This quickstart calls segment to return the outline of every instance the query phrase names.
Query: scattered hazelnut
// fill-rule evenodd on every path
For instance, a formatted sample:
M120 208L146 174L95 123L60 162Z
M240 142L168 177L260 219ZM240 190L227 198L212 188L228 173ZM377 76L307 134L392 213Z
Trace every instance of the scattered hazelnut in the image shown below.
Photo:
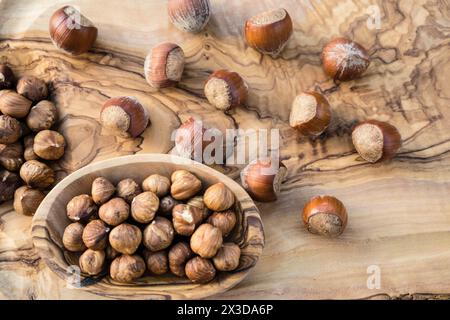
M41 158L47 160L57 160L61 158L64 154L66 144L65 139L61 134L55 131L49 130L43 130L36 134L34 141L33 148L36 155Z
M168 219L161 217L157 217L145 228L143 236L143 243L146 248L154 252L158 251L163 250L170 246L174 238L174 230L172 224Z
M226 211L213 213L207 220L207 224L208 223L218 228L222 233L223 237L225 237L229 235L234 228L236 224L237 220L236 215L232 210L228 210Z
M81 223L77 222L75 223L69 224L65 229L64 231L62 240L65 248L69 251L74 252L81 252L87 249L83 241L82 236L84 228L84 227Z
M146 58L144 66L144 72L146 80L153 88L163 88L175 85L181 80L184 69L185 61L184 51L178 45L171 43L162 43L153 48Z
M121 198L114 198L103 204L99 209L99 215L100 219L107 223L108 225L113 226L117 226L124 222L128 219L130 212L130 207L126 201Z
M166 177L158 174L153 174L145 179L142 184L142 189L145 191L151 191L159 197L163 197L167 195L169 193L171 184L170 180Z
M32 135L29 135L24 138L24 147L25 147L23 155L26 162L27 161L34 160L38 160L39 158L34 152L34 138L36 138Z
M173 227L177 233L183 236L191 236L195 230L196 226L202 221L202 214L201 210L195 207L184 204L180 204L175 206L172 213L173 221Z
M55 174L53 170L45 164L40 162L36 160L32 160L24 163L20 169L20 176L25 183L29 186L33 188L41 189L45 189L51 186L55 181Z
M203 30L207 24L210 18L210 7L209 0L169 0L168 5L168 11L169 17L171 21L179 30L188 32L193 33L197 33Z
M192 236L190 240L190 245L193 252L194 252L203 258L210 258L214 257L219 249L222 245L223 241L222 234L221 230L209 224L204 224L199 226Z
M105 251L106 255L106 258L109 260L113 260L121 254L110 245L108 245Z
M112 230L109 236L109 242L112 247L117 251L123 254L131 255L135 253L141 243L142 239L142 234L141 230L137 227L133 225L127 223L123 223Z
M361 76L367 69L370 63L370 57L367 52L366 49L359 44L348 39L342 38L337 38L328 43L324 48L321 56L324 70L330 76L336 80L345 81L352 80Z
M112 183L108 180L107 179L102 177L99 177L94 180L92 184L91 191L92 198L97 205L101 205L106 203L114 194L116 190L116 189Z
M100 274L103 269L105 261L105 251L97 251L88 249L80 256L79 261L80 268L82 272L92 276Z
M329 126L331 119L331 108L326 98L321 94L317 92L307 92L299 95L295 98L292 107L289 120L290 126L298 130L301 134L305 135L316 136L322 134Z
M166 196L160 200L159 211L158 209L158 214L171 218L173 209L176 205L181 204L181 202L177 200L170 196Z
M210 104L220 110L226 111L228 110L245 104L248 94L248 87L239 74L225 70L219 70L212 73L205 84L204 93Z
M117 184L117 195L122 198L129 203L131 203L134 198L142 192L141 188L138 183L132 179L124 179Z
M50 36L55 46L71 54L76 55L88 52L92 47L97 37L98 31L92 23L88 19L72 6L64 6L55 12L50 19L49 28Z
M10 171L0 169L0 204L6 201L13 199L15 191L21 184L20 178L17 174L9 172Z
M18 81L17 86L17 93L34 102L37 102L45 99L48 95L48 91L46 83L43 80L33 76L24 76Z
M171 188L171 194L174 199L179 200L186 200L198 193L202 189L202 184L200 180L193 174L185 170L178 170L172 173L171 179L172 183Z
M12 117L5 115L0 115L0 144L10 144L14 143L21 137L22 133L21 125L19 121Z
M191 117L186 121L176 130L175 139L175 145L177 154L182 157L194 159L196 155L203 155L204 150L211 142L204 138L204 134L206 131L206 129L201 121L196 121Z
M140 223L147 224L151 222L154 218L157 211L159 207L159 199L151 190L146 192L142 193L135 197L132 202L131 207L131 215L134 220Z
M11 89L14 85L15 81L15 77L12 70L6 65L4 64L0 64L0 90L9 89Z
M30 110L32 103L33 102L19 94L11 90L4 90L0 92L0 111L5 115L16 118L22 118L27 116Z
M32 131L37 132L44 130L49 130L56 122L58 118L58 112L56 106L51 101L44 100L39 102L39 103L32 107L26 119L26 124Z
M86 225L83 231L82 238L84 243L89 249L96 250L103 250L107 248L108 233L110 232L110 228L101 220L93 220Z
M305 206L303 210L303 221L309 232L329 237L336 237L342 234L347 224L347 212L342 202L331 196L319 196L311 199Z
M275 58L284 49L293 32L293 24L289 14L285 9L280 8L280 9L273 10L261 13L247 20L245 26L245 37L248 44L261 53L271 55Z
M396 154L402 144L401 140L401 136L397 129L392 125L388 123L375 120L370 120L359 123L352 132L352 141L359 155L365 160L372 163L392 159Z
M131 137L135 138L142 134L148 125L149 123L149 117L147 109L142 106L137 99L130 97L116 97L108 100L103 106L100 117L102 125L107 129L122 137Z
M210 214L210 210L208 208L205 204L203 200L203 196L198 196L191 198L186 204L197 208L201 210L202 214L202 221L206 220Z
M155 275L162 275L167 273L169 269L167 252L163 250L163 251L154 252L146 251L145 252L145 259L147 267L150 272Z
M41 191L33 189L27 186L23 186L15 191L13 207L16 212L28 216L33 216L37 210L39 206L45 197L45 194Z
M200 257L195 257L186 263L185 271L186 275L192 282L197 283L207 283L214 279L215 275L216 275L216 271L211 261Z
M183 242L179 242L173 246L170 250L168 254L169 264L170 271L175 275L181 277L185 277L185 268L186 262L194 255L188 243Z
M21 143L17 142L16 143L5 145L0 144L0 165L4 167L7 171L18 171L24 162L23 155L24 153L23 148Z
M232 271L238 269L241 253L239 246L233 243L224 243L217 253L217 255L213 258L213 262L216 269L220 271Z
M95 215L97 211L97 207L90 196L85 194L83 194L73 198L67 205L66 211L69 219L74 222L85 222L89 221L91 217Z
M231 190L222 183L216 183L207 189L204 194L203 200L206 206L210 209L214 211L222 211L226 210L230 208L234 205L235 199L234 195Z
M122 255L113 260L110 267L110 275L113 280L124 283L129 283L141 277L144 273L146 269L146 265L143 259L138 255Z

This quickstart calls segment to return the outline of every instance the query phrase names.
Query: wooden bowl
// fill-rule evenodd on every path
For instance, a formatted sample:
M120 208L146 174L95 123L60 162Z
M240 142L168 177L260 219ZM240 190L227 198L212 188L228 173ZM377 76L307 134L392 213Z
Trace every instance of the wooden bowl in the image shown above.
M146 154L122 157L91 164L73 173L60 182L46 197L40 206L33 219L32 228L32 234L34 245L47 266L63 279L70 281L74 279L73 266L78 266L78 260L79 254L71 253L64 249L62 242L62 236L65 228L70 222L66 215L66 205L75 196L85 193L90 194L90 188L94 179L100 176L105 177L116 183L125 178L132 178L141 183L149 174L157 173L170 177L171 173L178 169L185 169L195 174L207 186L221 181L232 190L236 197L236 211L238 215L238 224L230 239L241 247L242 253L238 269L233 272L219 272L217 278L207 284L194 284L185 278L180 278L172 275L158 276L146 276L131 284L123 284L116 282L110 278L107 271L102 275L93 278L80 275L80 287L90 292L112 298L135 299L198 299L224 292L242 281L256 263L264 247L264 235L262 222L257 208L249 196L236 182L222 174L206 166L190 160L165 154Z

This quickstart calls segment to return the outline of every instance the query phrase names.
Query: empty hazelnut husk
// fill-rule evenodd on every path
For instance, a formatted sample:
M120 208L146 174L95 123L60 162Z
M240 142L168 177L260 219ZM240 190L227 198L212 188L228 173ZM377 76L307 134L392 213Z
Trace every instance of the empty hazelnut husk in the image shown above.
M240 75L235 72L230 72L226 70L217 70L208 79L205 85L204 92L210 104L220 110L226 111L228 110L245 104L248 94L248 87L247 85Z
M196 227L201 223L203 216L201 210L193 206L188 205L184 204L180 204L175 206L172 212L172 216L173 226L177 234L184 236L191 236L195 230Z
M199 257L195 257L186 263L185 271L186 275L192 282L197 283L207 283L214 279L215 275L216 275L216 271L213 265L210 260Z
M55 131L49 130L43 130L36 134L34 141L33 148L34 151L37 156L45 160L58 160L64 155L66 144L65 138L59 133Z
M20 176L25 183L29 186L33 188L41 189L45 189L49 187L54 184L55 180L55 172L49 167L45 164L36 160L31 160L24 163L20 169Z
M103 269L105 261L105 251L99 251L88 249L81 255L79 259L79 263L81 271L89 275L97 275L101 273Z
M124 222L128 219L130 212L130 207L124 199L120 198L114 198L103 204L99 209L99 215L100 219L107 223L108 225L113 226L117 226Z
M168 12L170 20L178 29L183 31L193 33L197 33L203 30L207 24L210 18L210 7L209 0L168 0Z
M216 256L212 259L214 264L215 268L220 271L232 271L238 268L240 259L241 253L239 246L233 243L224 243L217 253Z
M113 260L110 267L110 275L113 280L124 283L129 283L136 279L140 278L144 273L146 269L146 265L143 259L138 255L122 255Z
M190 245L193 252L194 252L203 258L210 258L214 257L219 249L222 245L223 241L222 234L221 230L209 224L204 224L199 226L192 236L190 240Z
M4 64L0 64L0 90L9 89L13 87L15 83L15 77L13 71L8 66Z
M108 180L107 179L102 177L99 177L94 180L92 184L91 191L92 198L97 205L101 205L109 201L114 194L116 190L116 189L112 183Z
M123 223L112 230L109 236L109 242L112 247L117 251L121 253L130 255L135 253L141 243L142 239L142 234L141 230L137 227L133 225L127 223Z
M161 275L165 274L169 271L168 260L168 256L166 251L151 252L146 250L144 254L145 259L147 267L150 272L151 273L155 275Z
M22 130L20 122L14 118L6 115L0 115L0 144L11 144L16 142L20 138L22 134Z
M56 122L58 118L58 112L55 104L50 101L44 100L39 102L39 103L32 107L26 119L26 123L29 128L34 132L38 132L43 130L47 130L51 129Z
M13 199L15 191L21 184L20 178L17 174L10 172L9 171L0 169L0 204L6 201Z
M108 235L111 229L101 220L93 220L88 223L85 227L83 231L82 238L84 243L89 249L96 250L102 250L106 249L108 241Z
M181 277L185 276L185 266L187 261L193 257L193 253L188 243L183 242L179 242L173 246L170 250L168 254L169 264L170 271L175 275Z
M142 193L135 197L132 202L131 207L131 215L134 220L140 223L147 224L151 222L154 218L157 211L159 207L159 199L151 190L146 192Z
M142 189L145 191L151 191L159 197L163 197L167 195L169 193L171 184L170 179L164 176L157 174L153 174L145 179L142 184Z
M42 191L31 188L27 186L23 186L15 191L13 207L16 212L28 216L33 216L37 210L39 206L45 197L45 195Z
M97 207L92 199L89 195L84 194L75 197L68 202L66 210L67 215L70 220L74 222L88 222L97 212Z
M171 222L167 219L162 217L157 216L145 229L143 235L143 243L146 248L153 252L159 251L168 248L171 244L174 238L175 233Z
M132 179L125 179L120 181L117 185L116 189L117 195L125 200L129 203L131 203L134 198L142 192L142 190L138 183Z
M32 101L14 91L10 90L4 90L0 92L0 112L8 116L15 118L23 118L27 116L31 108Z
M5 145L0 144L0 165L4 168L9 171L18 171L24 162L23 155L24 153L22 144L20 142L16 142L16 143Z
M229 235L236 225L237 220L236 215L233 210L228 210L226 211L213 213L207 220L207 224L208 223L216 227L221 231L223 236L225 237Z
M25 76L20 78L17 84L17 92L21 95L34 102L37 102L45 99L48 95L48 91L46 83L43 80L33 76Z
M69 251L74 252L81 252L87 249L83 241L82 236L84 230L84 226L81 223L77 222L75 223L69 224L65 229L64 231L62 240L65 248Z

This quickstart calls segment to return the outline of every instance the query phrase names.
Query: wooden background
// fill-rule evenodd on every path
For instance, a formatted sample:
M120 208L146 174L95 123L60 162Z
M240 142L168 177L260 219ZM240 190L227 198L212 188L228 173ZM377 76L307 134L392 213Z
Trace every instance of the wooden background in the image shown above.
M278 203L258 204L265 225L266 247L256 269L238 287L216 298L224 299L373 298L444 298L450 295L450 78L450 6L447 0L390 1L338 0L212 0L213 17L207 29L199 35L190 35L177 30L168 23L165 0L145 0L71 1L99 27L99 37L93 52L74 59L54 49L48 36L48 20L52 12L68 1L1 0L0 5L0 62L9 63L18 75L31 74L48 80L61 115L60 127L69 142L68 153L57 166L60 178L90 162L122 155L151 152L170 152L173 146L170 140L170 132L191 115L219 128L279 128L282 140L281 155L289 173ZM30 236L31 218L20 216L7 204L0 207L0 299L75 299L100 297L69 289L42 263L33 248ZM284 6L293 17L295 33L281 57L275 61L247 47L242 36L243 24L246 18L261 11ZM350 129L355 122L367 118L390 121L400 129L404 145L396 159L391 164L371 165L360 161L351 144ZM323 45L335 36L347 36L368 47L373 62L363 79L338 85L324 75L319 56ZM98 122L100 106L108 97L133 94L150 109L152 125L139 139L119 139L102 130ZM299 137L288 125L290 104L296 94L309 88L325 92L333 108L333 124L325 135L315 141ZM349 225L342 237L336 240L325 239L309 234L300 223L300 210L310 196L324 193L336 195L345 203L349 212ZM179 88L155 91L146 84L142 72L144 59L151 46L163 41L179 42L188 57L185 75ZM227 116L207 104L202 94L203 82L212 70L226 68L239 72L250 85L249 105ZM381 272L381 289L369 289L367 267L377 265ZM378 6L381 16L380 29L370 28L367 22L374 4ZM221 168L234 179L238 177L240 167Z

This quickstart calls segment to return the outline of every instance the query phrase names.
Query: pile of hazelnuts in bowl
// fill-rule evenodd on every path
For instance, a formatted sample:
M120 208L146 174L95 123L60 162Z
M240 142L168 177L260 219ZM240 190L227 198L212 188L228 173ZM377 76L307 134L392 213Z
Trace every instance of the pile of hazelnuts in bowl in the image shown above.
M170 178L157 174L150 175L140 184L130 178L119 181L116 185L104 177L98 177L93 181L90 195L81 194L68 201L66 214L71 223L66 227L62 237L63 245L67 251L79 254L79 266L82 272L88 276L99 276L108 272L113 280L122 283L131 283L145 275L158 276L170 273L178 277L186 277L194 283L206 283L212 281L219 272L229 272L238 269L241 255L241 248L229 239L238 221L238 217L235 211L235 197L231 190L222 183L210 185L202 195L203 183L192 173L186 170L177 170L172 173Z

